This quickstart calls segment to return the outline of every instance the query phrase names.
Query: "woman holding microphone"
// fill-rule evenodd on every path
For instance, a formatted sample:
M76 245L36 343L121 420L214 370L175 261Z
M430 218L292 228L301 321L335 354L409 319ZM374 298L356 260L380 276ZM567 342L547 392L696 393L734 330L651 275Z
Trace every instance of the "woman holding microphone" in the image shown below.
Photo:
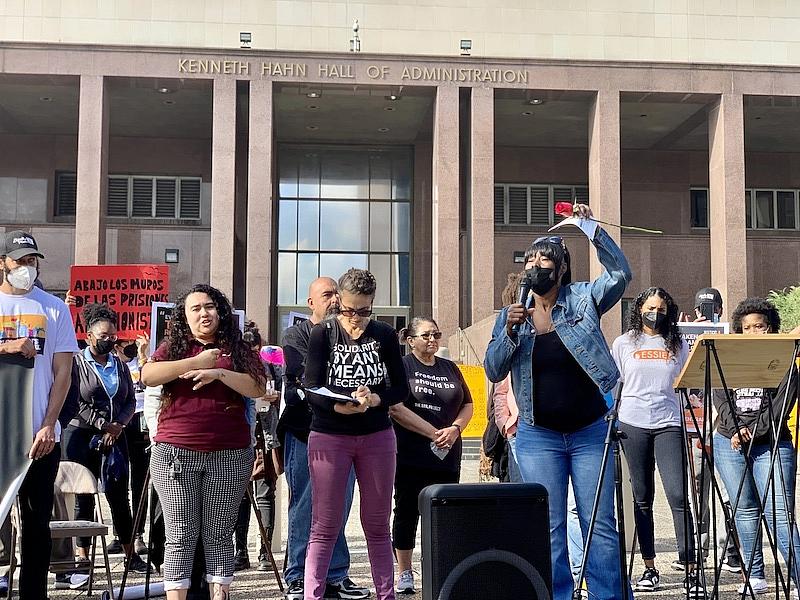
M573 216L560 224L577 224L595 247L604 272L593 282L572 282L570 256L562 237L550 236L536 239L526 253L526 275L532 291L532 306L527 310L523 303L505 307L498 316L486 354L485 365L488 378L495 383L500 382L510 373L519 411L516 447L520 471L525 483L541 483L548 490L554 600L570 600L575 590L567 553L566 514L568 481L572 482L581 526L586 536L603 460L607 423L604 417L608 409L603 394L609 392L617 382L619 374L600 327L600 317L619 301L631 278L630 268L621 250L592 217L589 206L576 203ZM619 543L614 512L614 475L612 462L603 478L593 539L587 561L588 587L597 598L621 598L624 582L620 572Z

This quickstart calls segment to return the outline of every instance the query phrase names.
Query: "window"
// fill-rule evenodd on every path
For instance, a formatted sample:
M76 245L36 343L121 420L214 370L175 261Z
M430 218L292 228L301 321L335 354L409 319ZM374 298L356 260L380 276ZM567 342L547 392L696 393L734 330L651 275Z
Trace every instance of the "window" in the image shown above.
M201 179L194 177L179 177L110 175L108 179L107 201L107 216L142 219L172 219L199 220L201 216L200 211ZM74 216L76 212L76 173L56 173L56 193L55 216Z
M282 306L304 305L309 284L318 276L338 277L351 267L369 269L377 279L376 307L405 307L411 304L411 281L410 264L412 155L410 149L301 146L286 145L279 148L278 259L278 303Z
M546 226L553 225L562 218L554 214L555 203L560 201L588 203L589 199L588 187L584 185L575 186L571 185L543 184L495 184L494 193L494 212L496 225L539 225Z
M798 190L784 189L764 189L759 188L745 190L745 221L747 229L774 230L798 230L800 226L798 222ZM690 188L691 212L691 226L695 228L707 228L709 221L709 201L707 188Z

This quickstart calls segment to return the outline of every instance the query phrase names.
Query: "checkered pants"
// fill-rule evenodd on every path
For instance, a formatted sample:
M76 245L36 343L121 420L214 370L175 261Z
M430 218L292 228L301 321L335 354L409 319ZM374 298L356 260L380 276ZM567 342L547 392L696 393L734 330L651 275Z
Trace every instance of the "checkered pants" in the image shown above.
M158 442L152 449L150 465L152 480L163 507L166 532L164 579L166 590L189 589L195 551L198 537L202 537L205 554L207 578L208 583L230 584L233 579L234 554L232 537L240 504L252 471L254 453L252 448L206 452L193 451ZM180 466L175 468L176 458Z

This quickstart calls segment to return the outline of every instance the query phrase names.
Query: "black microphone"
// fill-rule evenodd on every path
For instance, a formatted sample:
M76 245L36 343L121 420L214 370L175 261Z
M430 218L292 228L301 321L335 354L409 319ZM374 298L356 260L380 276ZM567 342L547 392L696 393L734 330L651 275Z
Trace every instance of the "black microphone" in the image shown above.
M525 308L526 314L531 305L533 299L533 295L531 292L530 280L526 271L520 281L519 288L519 304L523 304ZM520 324L516 324L512 326L512 333L519 333L520 328Z

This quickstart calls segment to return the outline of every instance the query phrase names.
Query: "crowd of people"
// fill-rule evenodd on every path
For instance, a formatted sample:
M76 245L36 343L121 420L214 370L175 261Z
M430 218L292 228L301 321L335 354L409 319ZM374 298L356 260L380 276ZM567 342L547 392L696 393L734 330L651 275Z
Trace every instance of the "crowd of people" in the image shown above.
M103 483L118 545L133 572L161 569L168 600L184 600L200 584L212 600L229 599L234 573L250 567L247 539L253 501L262 533L257 569L269 570L276 483L283 471L289 491L287 548L283 573L286 600L363 600L373 592L350 577L350 556L345 531L356 483L375 596L380 600L419 591L412 564L419 517L417 499L424 486L460 482L463 432L473 416L472 394L456 364L439 354L442 333L433 317L414 317L400 333L372 316L377 282L368 270L351 268L337 280L322 276L311 283L308 294L309 317L283 333L280 361L267 360L259 327L249 320L242 330L227 296L209 285L196 284L177 299L167 332L151 354L147 336L120 340L116 312L102 303L82 307L87 339L80 350L67 304L37 286L42 255L32 235L17 230L1 239L0 314L43 322L45 335L4 334L0 351L34 361L32 464L18 493L22 526L20 592L23 599L46 600L51 548L49 525L59 460L77 462ZM628 329L608 346L599 321L622 297L633 276L625 256L584 205L576 204L572 220L593 244L604 272L592 282L573 281L571 255L561 236L537 238L526 252L523 272L511 275L483 362L492 389L492 423L509 451L501 469L509 482L542 483L548 492L553 599L572 599L583 564L591 597L620 598L658 589L653 508L657 465L672 514L677 560L688 596L705 597L707 584L699 568L706 550L709 514L693 518L689 457L696 452L695 477L709 466L712 448L724 499L724 569L748 574L740 590L758 594L768 589L762 551L761 520L791 569L788 580L798 584L800 540L793 520L796 455L786 423L797 393L797 371L793 366L776 389L715 390L713 435L688 448L683 423L685 405L672 386L690 353L677 328L681 316L671 294L659 287L647 287L633 301ZM601 480L609 409L616 396L622 450L630 472L637 537L644 570L632 583L621 570L612 463ZM765 334L780 331L780 316L767 299L744 299L731 314L732 331ZM75 540L74 573L56 576L56 585L81 587L90 557L90 539ZM162 553L155 546L156 526L144 544L144 520L133 518L149 504L161 520ZM92 497L77 497L75 518L91 519L95 509ZM7 560L9 526L4 524L0 544ZM719 315L723 310L719 293L711 296ZM7 593L7 580L0 576L0 598ZM700 495L710 496L708 472ZM145 488L148 470L153 484L152 495ZM594 517L591 545L585 544Z

